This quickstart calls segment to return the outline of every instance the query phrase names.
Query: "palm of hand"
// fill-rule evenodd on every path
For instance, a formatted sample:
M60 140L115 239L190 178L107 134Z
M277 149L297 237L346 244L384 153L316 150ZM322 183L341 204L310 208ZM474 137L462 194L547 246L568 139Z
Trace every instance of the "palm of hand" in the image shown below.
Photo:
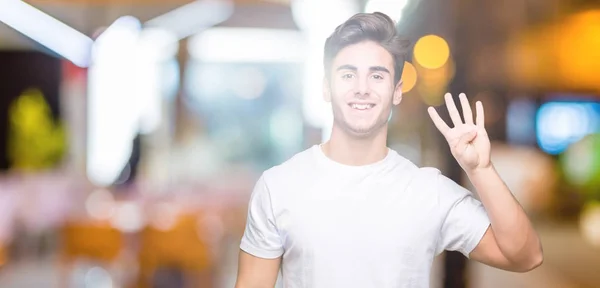
M470 106L464 93L460 95L460 99L465 120L463 123L450 94L445 95L446 104L453 123L454 127L450 128L440 117L433 107L428 108L429 114L435 125L445 138L449 144L452 154L462 168L466 171L471 171L478 168L486 167L490 165L490 157L491 147L488 135L484 127L484 114L481 102L476 102L477 118L476 123L473 122L473 117Z

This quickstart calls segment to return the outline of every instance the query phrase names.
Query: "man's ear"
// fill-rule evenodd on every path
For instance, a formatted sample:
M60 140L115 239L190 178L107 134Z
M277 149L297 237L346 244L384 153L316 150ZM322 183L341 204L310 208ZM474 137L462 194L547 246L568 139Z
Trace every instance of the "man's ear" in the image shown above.
M401 79L397 84L394 90L393 97L393 105L397 105L401 102L403 94L402 90L403 82Z
M331 101L331 91L329 83L329 81L325 76L323 79L323 88L322 86L323 94L323 98L326 102L330 103Z

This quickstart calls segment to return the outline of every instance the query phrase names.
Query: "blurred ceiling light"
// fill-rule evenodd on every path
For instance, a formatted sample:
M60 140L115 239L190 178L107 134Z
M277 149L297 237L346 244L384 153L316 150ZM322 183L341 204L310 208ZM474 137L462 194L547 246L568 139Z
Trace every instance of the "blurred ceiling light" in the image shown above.
M381 12L387 15L395 21L399 22L402 16L403 9L405 8L408 3L408 0L369 0L365 6L365 13Z
M145 26L152 27L158 27L172 32L178 40L188 37L202 30L215 25L227 19L233 14L234 6L231 0L197 0L155 18L145 23Z
M137 97L143 97L132 83L139 75L137 67L138 41L141 26L138 20L130 16L126 16L118 19L98 38L93 47L93 62L89 69L88 108L87 174L90 181L99 186L106 186L112 184L118 177L121 171L128 162L132 148L133 140L139 128L140 108Z
M151 27L143 30L139 20L131 16L123 16L118 19L97 38L92 49L92 61L89 71L88 157L87 168L88 177L95 185L104 186L115 184L121 171L126 167L132 150L133 141L138 133L145 134L153 132L160 126L162 109L161 105L163 77L161 66L174 58L179 50L178 40L174 33L160 27Z
M423 67L429 69L436 69L442 67L448 61L450 54L449 47L447 43L442 37L435 35L427 35L420 38L416 43L414 49L414 57L417 62Z
M418 76L417 77L417 72L414 66L409 62L405 62L404 67L401 78L403 82L402 91L404 93L406 93L412 90L416 84Z
M174 57L177 55L179 47L179 42L175 34L168 30L161 28L155 28L153 27L142 30L139 36L139 41L138 45L140 45L139 49L140 53L146 53L145 58L154 59L158 61L165 61Z
M174 60L179 50L179 43L175 35L170 31L160 28L145 28L139 35L137 45L137 51L135 69L136 72L133 78L132 85L136 86L135 91L137 94L135 107L139 113L139 128L141 134L149 134L156 130L160 125L162 118L162 99L164 95L161 88L166 81L162 67L170 60Z
M305 59L304 39L299 31L289 30L266 29L250 28L230 28L220 27L218 28L212 28L191 37L188 43L188 50L192 57L205 62L212 62L221 63L225 62L242 63L287 62L301 62Z
M0 21L51 50L61 56L72 62L76 65L84 68L89 65L91 48L93 44L93 40L85 35L28 4L19 0L0 0Z
M302 30L311 34L321 35L324 36L331 33L336 27L345 21L354 14L360 10L358 6L357 1L339 0L291 0L292 15L297 26Z
M128 52L132 52L138 40L138 37L141 30L141 24L138 19L132 16L122 16L116 20L96 38L96 40L93 45L92 54L92 61L94 63L100 52L102 54L103 60L113 59L112 55L118 55L122 54L124 48L128 48ZM118 62L118 60L112 60Z

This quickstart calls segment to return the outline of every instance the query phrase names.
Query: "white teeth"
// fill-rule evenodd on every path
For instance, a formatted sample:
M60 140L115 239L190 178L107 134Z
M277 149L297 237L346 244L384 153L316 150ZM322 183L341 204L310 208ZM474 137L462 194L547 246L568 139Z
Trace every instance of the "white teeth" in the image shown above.
M351 108L359 110L366 110L371 108L374 107L374 104L356 104L354 103L350 105L351 107Z

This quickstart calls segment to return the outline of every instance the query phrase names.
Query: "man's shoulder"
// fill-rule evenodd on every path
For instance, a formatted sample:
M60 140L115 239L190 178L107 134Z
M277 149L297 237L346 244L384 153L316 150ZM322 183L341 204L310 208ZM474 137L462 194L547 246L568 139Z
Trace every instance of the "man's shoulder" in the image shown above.
M438 184L440 176L443 176L442 172L437 168L429 166L420 166L412 161L396 153L397 155L394 160L396 167L397 173L400 173L402 177L408 181L410 187L415 188L420 191L429 188L434 190Z
M441 175L441 171L437 168L429 166L420 166L415 163L394 150L390 149L392 153L395 153L394 161L397 167L404 171L403 173L411 174L414 178L420 178L433 180L434 179Z
M285 161L268 169L263 172L263 176L267 181L271 180L272 181L279 179L288 179L292 176L297 175L306 174L313 168L314 164L314 156L313 152L314 146L313 146L297 153L292 156Z
M465 188L455 181L444 175L440 169L433 167L429 167L419 167L412 180L412 187L421 192L426 191L438 197L438 201L449 203L453 203L458 200L464 197L472 194L472 192Z

